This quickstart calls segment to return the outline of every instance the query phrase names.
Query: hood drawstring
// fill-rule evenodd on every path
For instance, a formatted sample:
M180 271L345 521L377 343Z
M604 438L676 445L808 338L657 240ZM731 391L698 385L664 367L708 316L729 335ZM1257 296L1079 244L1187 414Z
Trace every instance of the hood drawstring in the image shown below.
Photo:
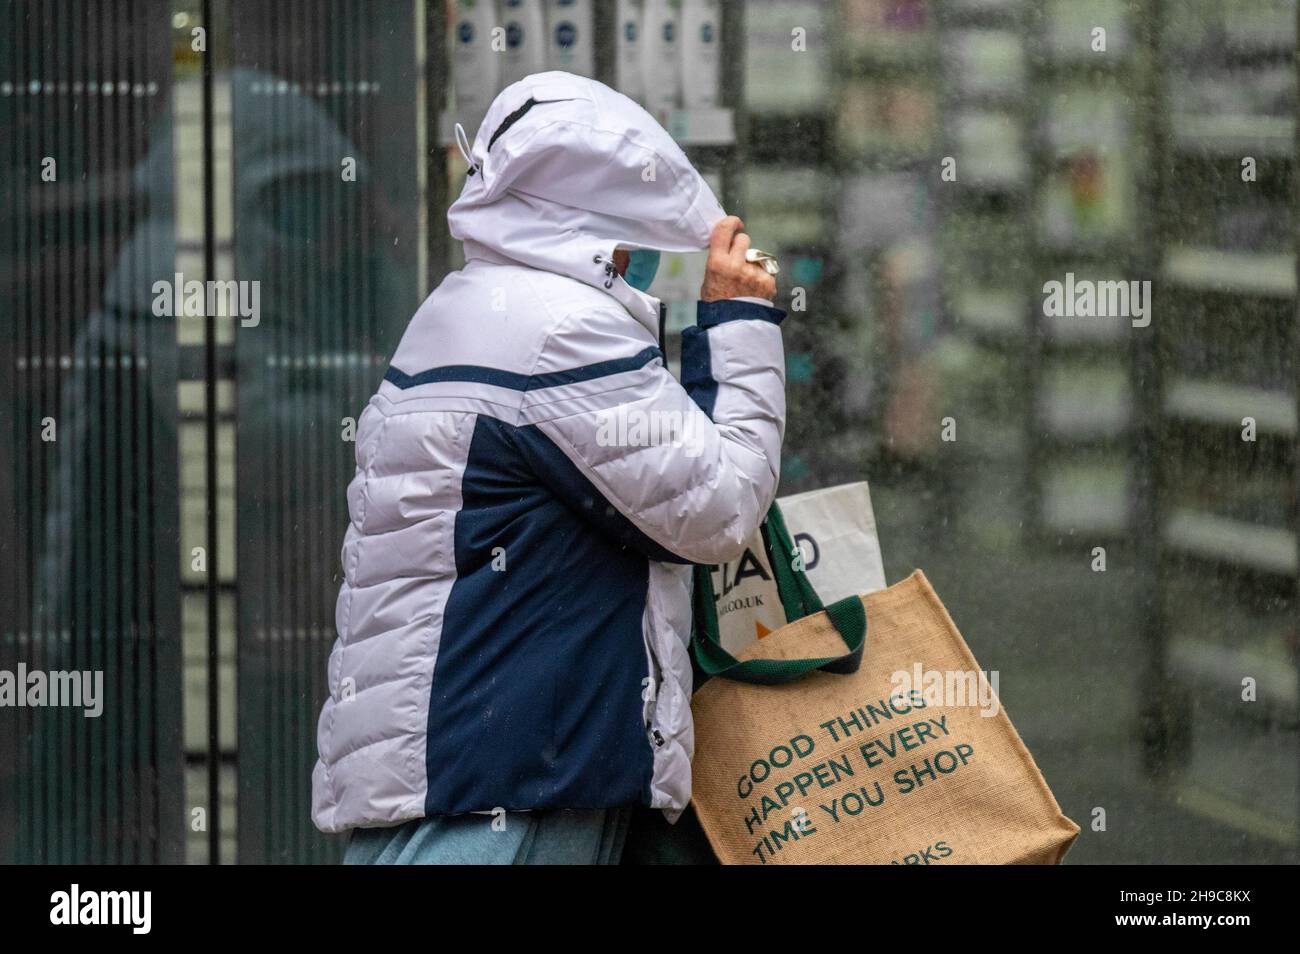
M469 143L466 132L462 124L457 122L454 127L454 132L457 146L468 166L468 175L473 176L477 171L477 166L471 157Z

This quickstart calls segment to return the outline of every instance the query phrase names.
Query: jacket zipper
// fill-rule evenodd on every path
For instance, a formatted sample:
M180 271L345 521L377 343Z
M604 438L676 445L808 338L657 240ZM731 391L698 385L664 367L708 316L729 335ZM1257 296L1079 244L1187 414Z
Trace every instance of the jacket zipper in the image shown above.
M644 687L642 695L645 703L644 713L646 733L657 748L665 744L665 738L654 724L657 713L657 699L661 678L661 667L653 646L652 633L647 633L644 640L646 648L648 671L647 677L643 682Z

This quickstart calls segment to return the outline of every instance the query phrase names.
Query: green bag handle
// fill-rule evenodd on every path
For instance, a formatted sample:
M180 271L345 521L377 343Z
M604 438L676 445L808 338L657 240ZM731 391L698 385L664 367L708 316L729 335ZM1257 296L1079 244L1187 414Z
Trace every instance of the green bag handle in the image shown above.
M758 659L739 661L721 645L710 567L695 566L693 596L694 636L692 644L697 664L705 674L753 684L774 685L792 682L816 670L843 675L855 672L860 668L868 624L860 597L851 596L824 607L801 566L792 565L796 550L778 506L774 501L762 526L762 538L787 620L792 621L824 611L847 647L848 652L839 656L786 660Z
M760 529L765 551L774 574L775 580L787 621L793 621L821 611L825 608L804 572L795 570L792 561L797 551L778 505L774 501Z

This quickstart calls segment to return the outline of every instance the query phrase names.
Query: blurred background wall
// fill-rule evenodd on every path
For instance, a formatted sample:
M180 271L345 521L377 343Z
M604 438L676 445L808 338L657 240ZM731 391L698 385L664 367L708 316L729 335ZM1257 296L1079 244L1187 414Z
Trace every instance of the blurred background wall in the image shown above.
M835 2L292 0L0 0L0 407L0 668L102 669L107 694L101 719L64 709L0 709L0 860L331 861L340 845L312 830L307 812L352 462L351 431L413 309L459 258L443 217L465 174L450 124L470 129L503 83L546 63L597 76L641 100L681 142L760 246L781 256L790 407L782 493L868 478L890 581L923 567L985 668L998 670L1003 700L1066 812L1085 827L1070 860L1103 863L1296 861L1300 835L1297 616L1296 0L839 0ZM260 314L157 315L155 281L257 281ZM1055 314L1048 287L1150 281L1148 314ZM670 303L670 333L691 322L702 260L668 255L652 290Z

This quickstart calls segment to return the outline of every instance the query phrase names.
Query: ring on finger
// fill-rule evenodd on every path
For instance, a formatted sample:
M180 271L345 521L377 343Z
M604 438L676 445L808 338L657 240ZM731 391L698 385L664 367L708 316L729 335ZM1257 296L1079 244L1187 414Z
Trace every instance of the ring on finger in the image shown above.
M774 276L778 274L780 270L778 261L776 257L770 253L752 247L746 250L745 258L748 263L752 263L760 265L768 274Z

